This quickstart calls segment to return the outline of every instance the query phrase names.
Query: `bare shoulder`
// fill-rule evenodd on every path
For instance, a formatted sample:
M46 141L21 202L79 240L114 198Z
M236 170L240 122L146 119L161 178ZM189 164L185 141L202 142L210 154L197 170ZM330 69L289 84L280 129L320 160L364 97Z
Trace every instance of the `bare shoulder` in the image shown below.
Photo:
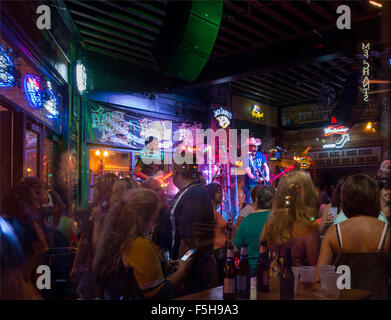
M293 225L293 229L292 231L294 236L298 237L299 236L304 236L308 235L319 234L319 227L317 223L310 224L300 223L296 223Z

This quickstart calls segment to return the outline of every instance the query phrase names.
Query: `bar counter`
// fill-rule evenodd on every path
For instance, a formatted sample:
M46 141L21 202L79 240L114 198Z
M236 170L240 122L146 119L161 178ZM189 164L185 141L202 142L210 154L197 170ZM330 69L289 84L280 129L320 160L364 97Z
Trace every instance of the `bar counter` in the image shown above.
M312 289L308 290L303 288L299 281L296 294L294 298L296 300L365 300L370 298L371 294L370 292L356 289L344 290L340 290L338 296L328 296L321 286L319 282L315 282ZM251 280L251 295L250 300L279 300L279 279L275 278L270 279L269 293L262 293L258 295L256 289L256 279L254 276ZM177 298L176 300L223 300L223 286L219 286L217 287Z

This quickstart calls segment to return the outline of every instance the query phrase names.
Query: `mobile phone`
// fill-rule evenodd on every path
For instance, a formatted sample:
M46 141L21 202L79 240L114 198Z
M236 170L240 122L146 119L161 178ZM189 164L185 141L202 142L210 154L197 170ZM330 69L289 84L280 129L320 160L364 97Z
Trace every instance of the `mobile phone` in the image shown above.
M338 208L336 207L330 207L328 211L329 214L333 215L333 217L334 221L335 221L337 214Z
M191 249L187 251L185 255L181 258L182 261L186 261L196 250L197 249Z

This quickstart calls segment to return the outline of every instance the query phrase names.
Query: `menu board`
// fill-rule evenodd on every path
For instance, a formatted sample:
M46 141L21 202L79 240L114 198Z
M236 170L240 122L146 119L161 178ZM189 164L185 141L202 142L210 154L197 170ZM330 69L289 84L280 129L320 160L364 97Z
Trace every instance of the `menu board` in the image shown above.
M328 167L345 166L377 165L380 165L382 157L382 146L376 146L374 147L356 148L321 151L316 151L308 152L308 156L313 159L314 162L312 166L314 168Z

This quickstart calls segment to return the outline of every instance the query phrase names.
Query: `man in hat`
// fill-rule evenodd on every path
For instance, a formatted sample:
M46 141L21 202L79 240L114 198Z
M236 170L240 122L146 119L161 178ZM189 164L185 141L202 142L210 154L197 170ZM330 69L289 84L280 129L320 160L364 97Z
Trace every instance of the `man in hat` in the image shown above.
M380 168L379 169L377 177L379 181L382 180L390 179L391 177L391 160L384 160L381 164Z
M158 140L154 137L151 136L146 139L144 148L140 154L140 156L136 163L135 167L133 171L134 176L140 178L145 181L156 176L161 176L163 173L161 169L161 165L157 164L156 161L143 161L143 155L154 155L158 154Z
M258 143L255 138L251 138L248 140L249 150L249 154L245 157L243 163L248 164L245 168L245 181L244 181L246 200L246 204L251 204L251 195L250 197L251 189L260 184L266 185L269 184L270 177L269 174L269 168L266 162L266 159L263 153L257 151L257 147L262 144L258 138Z

